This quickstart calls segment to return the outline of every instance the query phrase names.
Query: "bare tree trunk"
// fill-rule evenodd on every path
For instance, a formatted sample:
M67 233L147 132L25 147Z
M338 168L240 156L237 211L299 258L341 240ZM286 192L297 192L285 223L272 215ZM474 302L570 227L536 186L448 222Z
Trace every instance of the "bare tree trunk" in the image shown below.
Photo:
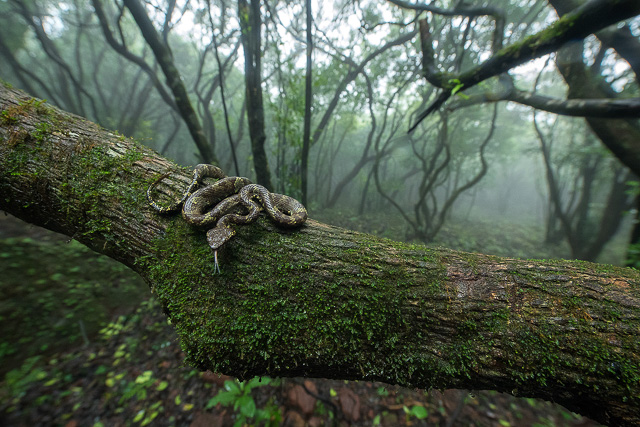
M308 205L308 160L311 141L311 107L313 98L312 89L312 54L313 50L312 29L312 23L311 0L306 0L305 4L306 10L306 39L307 43L306 52L305 98L304 125L301 158L301 180L302 204Z
M261 82L261 23L260 0L252 0L250 5L244 0L239 0L239 18L241 29L241 37L244 51L245 65L245 74L247 114L254 166L257 182L268 188L273 189L268 161L264 146L266 139L264 124L264 109Z
M640 274L637 270L581 262L516 260L399 243L310 221L300 230L280 230L264 219L238 229L238 235L219 252L222 274L214 274L213 257L202 231L190 228L180 216L162 217L146 205L145 190L166 169L176 170L158 189L174 199L184 188L191 174L137 143L0 84L0 208L20 218L67 235L126 264L143 276L157 295L178 332L189 362L200 368L243 377L258 375L326 377L330 378L376 380L413 387L489 389L552 400L603 423L632 426L640 422Z
M197 147L203 161L209 163L217 163L213 148L207 140L197 115L190 101L184 84L177 68L176 68L170 48L160 36L154 27L145 10L138 0L124 0L124 3L133 16L143 36L151 48L167 80L167 83L170 88L175 99L176 106L188 129Z

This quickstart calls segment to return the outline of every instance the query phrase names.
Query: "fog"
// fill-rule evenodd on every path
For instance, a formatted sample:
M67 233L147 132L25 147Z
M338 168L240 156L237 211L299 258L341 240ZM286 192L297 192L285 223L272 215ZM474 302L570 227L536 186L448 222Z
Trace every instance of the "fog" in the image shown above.
M307 206L312 218L395 239L509 256L582 258L624 264L635 214L635 176L615 158L583 118L569 118L542 111L536 110L520 102L496 101L514 88L560 99L579 90L578 83L568 84L557 68L567 59L598 72L600 81L614 97L638 96L637 80L627 62L591 36L583 43L574 42L560 57L554 53L517 66L506 76L490 79L468 90L451 79L453 97L408 134L420 114L443 92L424 78L427 52L420 45L415 13L388 3L311 3L317 12L313 18L312 94ZM125 135L134 137L185 167L207 161L207 155L193 139L193 126L199 126L213 157L228 174L235 174L234 150L240 175L259 180L247 117L245 58L236 10L223 3L179 2L169 15L164 4L146 10L156 30L166 42L197 117L189 122L155 56L131 15L117 3L43 2L39 10L19 1L0 1L0 76L10 84ZM262 7L262 29L260 41L262 105L265 121L263 146L267 156L272 190L300 198L303 194L301 162L305 111L305 10L299 5L273 2ZM436 14L427 14L434 68L452 73L463 72L492 56L493 22L486 16L450 19ZM554 10L540 2L521 1L503 5L509 11L504 36L505 44L527 37L557 19ZM608 195L622 191L628 195L613 203ZM631 32L638 33L637 19L630 22Z

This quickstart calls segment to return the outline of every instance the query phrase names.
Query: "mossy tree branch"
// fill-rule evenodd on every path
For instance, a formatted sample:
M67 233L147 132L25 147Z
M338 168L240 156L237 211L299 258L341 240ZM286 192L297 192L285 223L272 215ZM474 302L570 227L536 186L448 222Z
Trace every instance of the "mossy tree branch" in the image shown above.
M547 28L516 43L492 52L492 56L481 64L461 73L455 74L436 71L435 66L430 58L425 61L430 65L424 69L428 81L435 86L443 89L439 96L421 113L409 130L411 132L427 117L442 106L451 96L454 89L464 91L492 77L498 76L517 66L555 51L571 41L580 40L608 26L633 17L640 13L640 2L633 0L590 0L563 16ZM423 54L426 58L432 56L432 48L427 48L430 38L428 26L425 21L422 25L421 31ZM423 10L417 5L395 0L391 2L407 8Z
M399 243L322 224L312 220L299 231L277 229L266 220L238 229L238 236L221 250L222 275L213 275L213 257L202 231L190 228L179 216L161 217L147 206L144 195L147 185L168 168L175 171L158 190L174 198L189 180L190 171L176 166L141 145L2 85L0 89L0 208L30 222L68 235L130 266L148 281L176 328L189 361L200 368L245 377L256 375L321 377L386 381L412 387L491 389L552 400L604 423L635 426L640 420L640 274L634 270L581 262L516 260Z

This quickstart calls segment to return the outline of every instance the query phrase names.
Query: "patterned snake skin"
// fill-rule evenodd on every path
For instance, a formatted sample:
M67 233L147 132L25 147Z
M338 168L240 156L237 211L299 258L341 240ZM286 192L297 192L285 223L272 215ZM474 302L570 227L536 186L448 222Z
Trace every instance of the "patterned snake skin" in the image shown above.
M215 271L219 271L216 251L235 235L234 225L248 224L256 220L263 209L278 226L299 227L307 220L307 212L304 206L295 199L285 195L270 192L263 186L251 183L246 177L227 177L221 169L213 165L199 164L194 169L193 178L180 200L168 206L162 206L153 200L151 194L153 190L169 173L163 174L148 187L146 195L149 203L157 212L164 214L177 212L182 206L182 215L186 222L193 225L208 228L207 240L215 255ZM215 183L196 190L207 177L219 179Z

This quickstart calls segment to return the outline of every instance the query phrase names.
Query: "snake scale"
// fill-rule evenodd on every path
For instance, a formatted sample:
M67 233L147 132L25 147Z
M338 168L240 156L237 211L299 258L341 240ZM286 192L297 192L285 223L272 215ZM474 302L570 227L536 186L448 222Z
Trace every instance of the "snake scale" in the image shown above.
M208 228L207 239L209 246L214 250L215 262L214 272L219 270L216 252L235 235L234 225L242 225L254 222L263 209L276 225L288 227L299 227L307 220L307 209L297 200L288 196L270 192L263 186L251 183L249 179L242 177L227 177L220 168L207 164L199 164L194 168L193 177L181 199L168 206L159 205L152 197L152 191L169 173L163 174L148 187L146 195L150 206L162 214L176 213L182 208L182 216L187 223L199 227ZM199 188L206 177L218 179L215 183Z

